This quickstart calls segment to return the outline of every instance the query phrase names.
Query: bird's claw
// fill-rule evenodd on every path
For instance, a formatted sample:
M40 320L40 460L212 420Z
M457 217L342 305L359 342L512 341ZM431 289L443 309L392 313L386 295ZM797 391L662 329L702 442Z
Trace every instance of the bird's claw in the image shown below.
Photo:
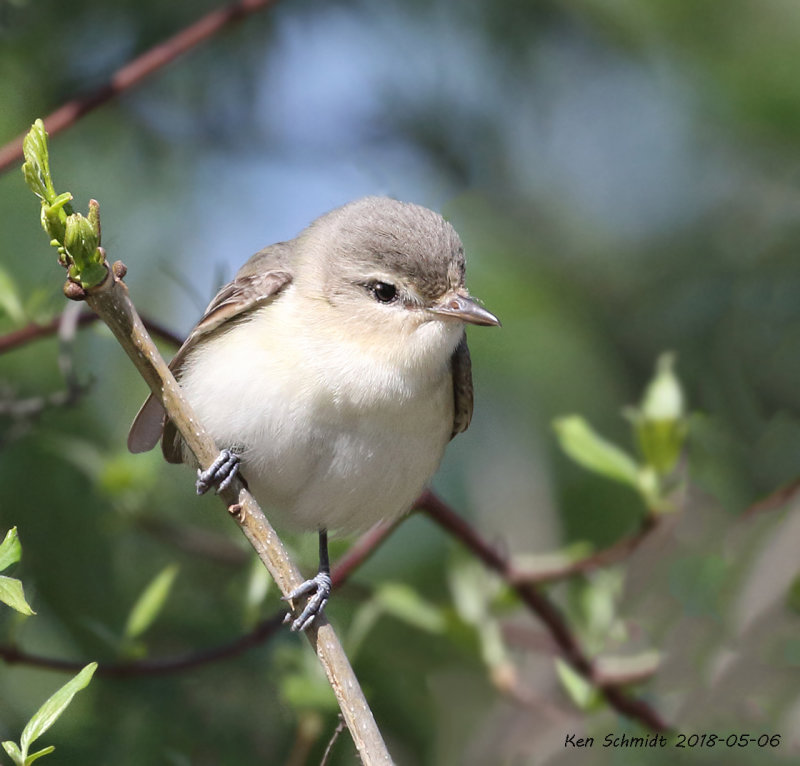
M319 572L315 577L305 581L283 599L293 601L302 596L313 593L300 614L291 624L291 630L295 632L305 631L322 612L331 595L332 585L330 574L326 572ZM287 622L292 618L289 613L283 622Z
M217 493L226 489L231 483L238 472L240 463L240 456L229 449L223 449L209 468L203 471L198 468L196 486L197 495L205 493L214 486Z

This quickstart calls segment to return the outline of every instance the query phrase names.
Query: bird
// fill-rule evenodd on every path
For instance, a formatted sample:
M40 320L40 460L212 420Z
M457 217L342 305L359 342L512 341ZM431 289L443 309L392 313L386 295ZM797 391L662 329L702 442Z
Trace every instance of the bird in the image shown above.
M293 623L292 630L305 631L323 611L331 592L328 533L350 534L406 513L437 470L449 440L469 427L473 409L473 383L465 325L499 326L501 321L471 296L465 284L464 246L452 225L439 214L423 206L386 197L364 197L319 216L293 240L272 244L253 255L229 283L220 289L169 365L198 418L222 450L208 471L197 470L197 493L224 488L238 472L255 498L279 527L317 531L319 536L319 570L285 598L310 597ZM168 462L198 466L158 399L151 394L138 412L129 432L128 447L133 454L150 450L161 440L163 454Z

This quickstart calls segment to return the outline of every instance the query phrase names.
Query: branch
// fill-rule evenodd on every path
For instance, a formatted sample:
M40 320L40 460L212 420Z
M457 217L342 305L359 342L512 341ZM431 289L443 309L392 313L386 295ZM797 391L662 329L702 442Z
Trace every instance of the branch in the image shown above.
M509 565L508 578L510 584L543 584L568 578L580 574L586 574L595 570L618 562L628 557L659 527L663 516L651 513L644 517L640 528L632 534L619 540L610 546L577 560L568 562L562 565L528 571Z
M83 116L148 78L178 57L211 38L224 28L256 12L275 4L278 0L241 0L213 11L131 61L115 72L109 80L92 92L68 101L44 119L49 134L53 135L71 126ZM0 148L0 173L22 161L24 133Z
M515 591L521 600L544 623L564 658L580 675L597 687L611 706L626 717L637 720L654 731L667 731L669 726L659 714L645 702L631 697L618 686L607 682L597 673L593 663L584 653L559 610L547 597L532 584L524 582L514 582L514 573L511 565L450 507L430 491L425 491L414 506L423 511L442 528L457 538L473 552L486 566L499 574Z
M147 333L130 300L127 289L121 279L125 269L118 263L101 284L86 290L86 301L108 325L154 393L163 403L170 419L176 426L201 468L208 469L220 451L195 416L174 377ZM390 757L365 698L342 647L331 625L324 618L316 620L306 634L325 671L362 760L366 764L391 763ZM237 479L226 489L218 493L284 594L288 595L303 579L274 530L241 480Z
M50 169L47 133L41 120L37 120L25 138L23 174L30 189L41 201L41 223L69 276L63 290L67 297L77 301L84 300L108 326L152 391L201 469L208 470L219 453L219 449L197 418L171 371L148 334L130 298L123 280L127 269L119 260L110 268L101 241L100 203L90 199L87 217L73 211L70 192L56 193ZM333 629L323 615L305 632L326 674L363 763L368 766L391 763L391 759L347 657ZM241 479L237 477L219 495L286 598L304 580L271 525Z
M151 659L114 663L100 663L97 672L99 676L118 678L165 675L185 671L238 656L268 640L281 628L286 614L283 610L262 621L251 631L233 640L209 649L189 653L178 657ZM388 524L381 523L362 535L332 569L332 588L337 589L344 585L352 574L391 534L400 522ZM0 645L0 656L7 664L23 664L56 671L75 672L85 666L86 662L66 660L28 653L12 645Z
M669 726L648 706L628 697L619 688L622 684L604 677L584 655L563 618L546 596L534 589L534 585L587 572L620 560L637 548L658 526L658 519L648 515L639 531L608 548L575 562L543 572L526 572L516 569L445 503L429 490L416 501L415 508L424 511L446 531L459 539L491 569L499 573L517 592L522 600L547 626L559 650L575 669L599 688L611 705L624 714L636 718L655 730L665 730ZM120 677L177 672L237 655L268 639L278 627L271 622L278 617L272 617L259 625L253 632L214 649L192 654L182 658L143 661L100 666L98 674ZM340 561L332 574L333 588L339 587L376 547L393 532L396 525L379 524L360 538ZM56 332L59 325L59 317L44 325L34 324L0 337L0 353ZM17 662L73 672L83 666L79 661L74 663L26 654L15 647L0 647L0 656L8 662ZM166 341L179 345L182 339L156 323L145 320L148 327ZM98 319L98 315L85 313L78 316L78 325L83 326Z
M0 336L0 354L13 350L30 342L54 335L58 332L61 320L60 315L45 323L31 322L23 327ZM143 317L142 322L150 334L179 347L184 342L182 338L159 323ZM90 312L83 312L77 316L77 327L82 328L101 319L97 314Z

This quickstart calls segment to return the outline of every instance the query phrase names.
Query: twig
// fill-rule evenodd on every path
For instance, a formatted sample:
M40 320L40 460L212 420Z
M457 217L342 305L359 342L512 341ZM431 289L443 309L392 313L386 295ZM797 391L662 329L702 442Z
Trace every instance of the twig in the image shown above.
M25 326L0 336L0 354L13 350L35 340L51 336L58 332L61 319L60 315L43 324L32 322ZM166 342L179 346L184 342L182 338L159 323L149 319L142 317L142 322L150 334ZM90 312L83 312L78 314L77 321L77 328L82 328L99 320L97 314Z
M796 479L779 488L748 507L743 514L744 517L750 517L759 514L782 508L795 498L800 490L800 479Z
M10 442L27 432L32 422L46 410L52 408L73 406L91 387L91 381L82 384L78 379L74 369L72 354L72 346L76 332L80 308L77 304L70 303L59 316L53 319L53 332L58 331L59 342L58 365L65 383L64 389L46 394L24 398L14 398L12 393L6 398L0 399L0 416L9 416L14 422L13 426L0 441L0 445Z
M115 678L124 678L166 675L185 671L238 656L266 641L280 629L283 622L284 613L280 612L262 621L250 632L232 641L210 649L191 653L178 657L151 659L114 663L100 663L96 675ZM11 645L0 646L0 657L9 664L23 664L53 670L73 673L82 668L85 662L66 660L31 654Z
M68 101L44 119L48 133L52 136L71 126L84 115L138 84L155 73L181 55L214 36L227 26L239 21L249 15L275 4L278 0L240 0L228 6L216 9L131 61L114 73L109 80L92 92ZM23 134L0 148L0 174L21 161L23 156L22 151Z
M286 613L282 610L260 622L253 630L233 640L209 649L193 652L177 657L139 660L114 663L100 663L97 671L98 675L117 678L164 675L176 673L235 657L265 642L280 629ZM380 523L361 536L333 568L331 577L333 589L341 588L353 573L388 537L400 522L389 524ZM86 661L64 660L26 652L13 645L0 645L0 658L9 664L23 664L61 672L76 672L86 665Z
M327 766L333 748L340 735L345 728L344 720L340 716L337 724L331 736L323 755L320 766Z
M666 730L668 726L655 711L645 704L626 695L617 685L601 677L590 660L584 655L560 613L547 597L534 588L535 584L586 572L622 559L636 548L658 526L653 517L648 517L640 530L629 538L583 559L546 572L527 573L517 570L432 492L426 490L414 506L425 512L448 532L458 538L490 568L499 573L517 592L524 603L537 614L547 627L559 650L575 669L599 688L611 705L624 714L637 719L656 730ZM200 665L244 651L251 646L250 636L257 636L256 644L271 635L271 617L251 634L219 648L176 660L147 661L101 667L97 672L112 675L129 675L170 672ZM395 526L379 524L367 533L350 549L332 575L334 586L338 586L393 530ZM58 317L46 325L30 325L0 338L0 353L57 331ZM0 656L11 662L23 662L72 671L83 665L27 655L12 647L0 647ZM182 340L153 321L147 325L165 339L179 345ZM98 319L95 314L80 314L77 325L83 326Z
M623 538L607 548L601 550L580 559L546 569L541 569L528 571L515 567L509 567L508 580L511 584L543 584L568 578L580 574L585 574L595 570L618 562L628 557L659 527L659 523L663 517L653 514L645 516L639 530L627 537Z
M127 288L122 281L126 268L118 261L107 274L103 282L85 291L85 300L110 328L155 395L159 399L201 468L207 469L218 455L219 450L194 414L180 387L147 333L129 297ZM391 759L347 657L332 627L324 618L317 620L305 633L322 664L364 764L391 763ZM236 479L219 495L285 596L304 580L274 530L241 480Z
M415 505L444 529L457 538L491 569L495 571L513 587L519 597L544 623L565 660L582 676L597 687L611 706L626 717L637 720L654 731L665 731L670 728L657 712L646 703L630 696L617 686L605 683L597 677L593 663L584 653L557 607L532 584L521 582L510 582L513 571L508 562L450 507L430 491L425 491Z

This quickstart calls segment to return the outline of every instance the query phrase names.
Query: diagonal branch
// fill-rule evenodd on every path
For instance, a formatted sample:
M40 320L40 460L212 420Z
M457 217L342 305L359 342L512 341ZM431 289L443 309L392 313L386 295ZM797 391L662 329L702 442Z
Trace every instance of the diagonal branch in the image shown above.
M224 28L252 14L275 4L278 0L240 0L230 5L216 9L131 61L118 70L102 85L92 92L66 102L44 119L48 131L51 136L71 126L83 116L151 76L178 57L217 34ZM24 133L0 148L0 174L23 159L22 147Z
M518 567L509 567L508 580L513 585L526 583L530 585L543 584L565 579L581 574L586 574L622 561L632 554L660 527L663 516L652 513L644 517L640 526L636 531L605 548L573 561L558 565L529 571Z
M629 696L620 688L622 684L603 675L584 654L559 611L535 585L585 572L623 559L639 546L659 525L655 519L647 517L640 530L609 548L555 570L544 573L526 573L517 569L491 546L468 524L429 489L416 501L415 508L424 511L447 532L460 540L488 567L499 573L516 591L522 600L545 624L563 656L582 675L599 688L609 703L622 714L640 721L654 730L667 730L668 726L655 711L646 704ZM182 658L146 661L102 668L98 672L110 675L129 675L171 672L212 662L241 652L267 639L274 630L270 618L248 634L224 646ZM393 532L395 525L380 524L360 538L333 571L333 587L341 584L385 538ZM56 319L45 325L30 325L0 338L0 353L33 340L56 332L59 323ZM0 656L9 662L19 662L72 671L78 668L78 664L29 655L13 647L0 647ZM159 325L149 322L151 329L165 339L179 345L182 340ZM96 319L96 315L82 314L77 319L81 326Z
M127 269L118 261L107 273L103 282L84 290L74 283L70 294L82 296L108 326L166 411L201 468L208 469L220 451L194 414L180 387L149 336L130 299L127 288L122 279ZM390 757L366 700L346 655L332 627L324 618L316 620L306 634L324 669L363 763L368 765L391 763ZM304 581L279 538L243 482L237 478L218 494L285 596Z
M491 569L496 572L511 585L521 600L546 626L565 660L582 676L597 687L612 707L620 713L643 724L654 731L667 731L669 727L660 714L643 701L632 697L617 685L608 683L597 673L593 663L584 653L559 610L546 595L530 583L515 581L513 569L505 558L482 538L478 533L451 508L431 491L426 491L417 501L416 508L425 512L429 517L450 534L457 538Z
M61 314L44 323L32 322L24 326L0 336L0 354L8 352L33 341L54 335L59 331L61 320ZM183 339L159 323L142 316L142 321L149 334L176 346L182 345ZM77 327L82 328L99 320L98 315L92 312L82 312L77 317Z
M181 672L235 657L266 642L281 628L286 614L282 611L261 621L253 630L232 640L214 647L189 653L176 657L150 659L113 663L100 663L97 672L99 676L121 678L164 675ZM332 585L334 589L340 588L357 568L391 535L401 521L388 524L380 523L362 535L337 563L332 572ZM55 671L76 672L86 665L85 661L64 660L26 652L13 645L0 645L0 659L9 664L22 664Z

